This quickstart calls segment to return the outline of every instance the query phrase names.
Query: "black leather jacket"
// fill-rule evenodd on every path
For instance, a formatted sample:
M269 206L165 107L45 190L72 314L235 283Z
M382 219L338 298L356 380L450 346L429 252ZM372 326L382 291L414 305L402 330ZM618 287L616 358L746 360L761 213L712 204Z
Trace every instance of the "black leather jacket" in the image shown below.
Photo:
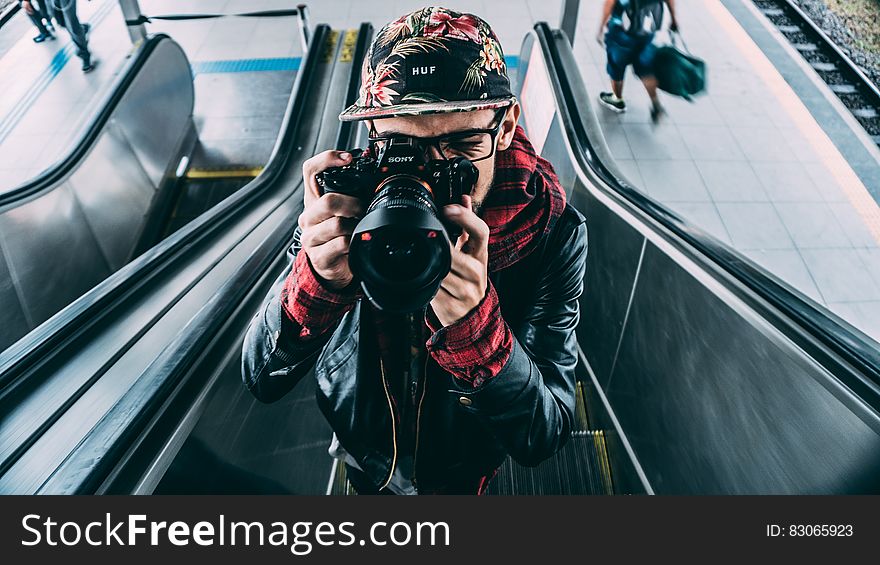
M415 437L414 481L420 490L441 488L455 477L480 477L492 473L509 454L522 465L533 466L554 455L569 439L574 417L577 352L575 331L586 266L587 236L585 218L570 205L534 252L511 267L488 274L498 294L502 315L514 335L511 356L499 374L477 389L459 382L427 356ZM399 415L395 411L402 399L391 398L393 389L379 372L378 351L369 337L372 328L361 320L369 315L370 306L362 300L346 313L335 330L313 340L300 341L283 319L279 295L290 267L279 277L249 328L243 346L243 380L250 391L263 402L277 401L314 368L317 402L345 449L380 489L390 479L399 454ZM288 252L291 266L299 247L298 236Z

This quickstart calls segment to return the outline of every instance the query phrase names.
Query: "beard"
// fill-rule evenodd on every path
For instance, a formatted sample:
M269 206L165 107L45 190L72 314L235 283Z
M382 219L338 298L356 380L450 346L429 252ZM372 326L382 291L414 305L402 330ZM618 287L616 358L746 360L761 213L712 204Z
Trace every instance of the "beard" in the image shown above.
M477 184L474 188L471 194L473 210L476 215L481 217L484 202L490 190L494 180L495 162L493 158L491 167L489 170L488 178L479 178Z

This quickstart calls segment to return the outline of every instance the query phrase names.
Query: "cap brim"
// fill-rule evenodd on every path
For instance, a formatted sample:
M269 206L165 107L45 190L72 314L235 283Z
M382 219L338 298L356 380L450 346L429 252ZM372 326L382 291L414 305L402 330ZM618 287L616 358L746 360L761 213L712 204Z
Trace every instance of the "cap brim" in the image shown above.
M356 121L370 119L377 119L401 116L406 116L470 111L486 109L496 109L512 105L517 100L513 95L508 97L466 101L432 102L402 104L380 107L365 107L355 104L350 106L339 115L340 121Z

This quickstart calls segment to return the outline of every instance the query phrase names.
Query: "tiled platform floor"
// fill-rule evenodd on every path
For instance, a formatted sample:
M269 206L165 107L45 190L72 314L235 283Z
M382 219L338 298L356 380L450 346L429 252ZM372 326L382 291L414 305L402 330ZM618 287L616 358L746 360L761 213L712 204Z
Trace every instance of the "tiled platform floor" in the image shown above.
M628 75L625 94L630 109L619 116L596 106L610 148L631 183L723 241L734 246L775 274L880 341L880 210L865 187L778 72L718 0L678 0L681 29L691 51L707 61L709 92L692 103L665 96L669 118L655 128L650 122L648 97L635 76ZM574 50L588 88L593 94L609 89L605 66L605 53L595 40L599 17L598 10L584 6Z

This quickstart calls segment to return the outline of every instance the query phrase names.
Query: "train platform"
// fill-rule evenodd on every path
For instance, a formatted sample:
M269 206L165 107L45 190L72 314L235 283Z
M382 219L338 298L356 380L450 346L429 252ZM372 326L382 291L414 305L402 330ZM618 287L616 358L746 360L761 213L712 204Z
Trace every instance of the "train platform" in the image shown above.
M629 111L619 116L596 105L606 141L631 184L722 241L736 248L817 302L825 306L876 339L880 339L880 182L880 151L824 85L749 0L681 0L677 2L682 34L690 51L708 63L708 92L691 103L667 96L663 100L669 115L657 127L651 123L648 96L635 76L628 74L625 93ZM587 87L594 95L609 88L604 49L595 42L599 15L596 10L583 11L574 48ZM802 100L796 88L801 83L820 92L815 99ZM854 148L862 156L852 165L843 154ZM832 138L820 124L819 119L829 124Z
M628 112L618 117L595 105L608 145L632 185L757 262L809 297L880 340L880 212L876 200L880 190L880 152L833 101L829 90L808 77L810 71L770 28L750 0L679 0L683 36L692 52L708 61L710 90L693 104L666 97L667 119L657 127L651 125L646 94L631 75L627 85ZM196 91L195 123L201 138L192 165L195 171L238 170L258 172L269 157L303 52L294 18L232 18L147 23L150 33L168 33L183 47L192 66ZM90 44L100 64L92 74L81 74L68 34L59 29L57 42L32 43L33 28L15 26L20 39L5 37L0 60L0 177L3 190L20 184L58 160L99 105L132 49L117 1L97 0L82 3L81 19L92 24ZM495 26L510 61L514 61L523 37L536 21L558 22L563 2L481 0L446 4L482 15ZM311 3L310 22L345 30L367 20L377 26L424 3L400 0L367 4L347 1ZM604 51L595 41L599 8L583 2L573 48L586 84L593 96L607 88ZM238 13L291 7L281 0L190 1L142 0L142 13ZM796 87L798 79L825 95L823 108ZM854 163L852 145L861 146L858 163Z

